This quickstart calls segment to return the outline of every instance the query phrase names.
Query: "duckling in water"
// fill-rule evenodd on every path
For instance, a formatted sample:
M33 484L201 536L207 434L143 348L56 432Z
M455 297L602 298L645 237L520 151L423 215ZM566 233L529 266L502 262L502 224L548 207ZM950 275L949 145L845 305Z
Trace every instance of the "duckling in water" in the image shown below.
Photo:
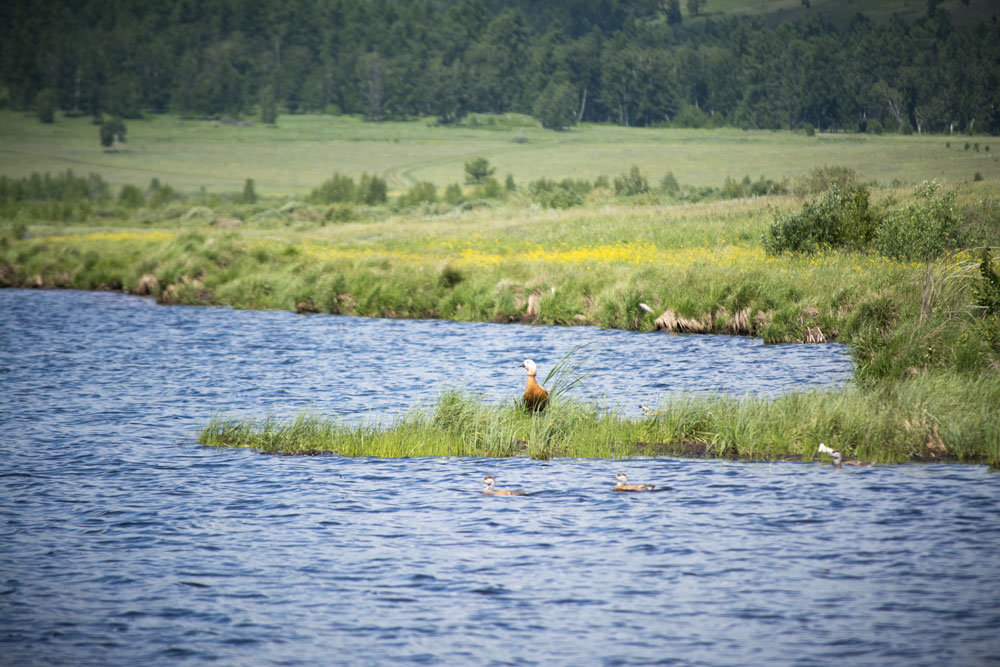
M830 454L833 458L833 463L834 467L839 468L844 465L855 466L870 466L871 462L861 462L856 460L842 461L842 454L838 451L831 448L820 442L816 452Z
M546 407L549 398L547 390L538 384L536 379L537 369L535 362L529 359L524 361L522 365L527 371L526 389L523 396L525 405L528 409L535 411L541 411Z
M527 494L522 490L516 490L494 489L495 479L492 475L488 475L483 478L483 481L485 487L482 492L483 494L505 496L522 496Z
M654 484L627 484L628 476L624 473L617 473L616 476L617 483L614 487L614 491L620 492L637 491L650 491L654 490Z

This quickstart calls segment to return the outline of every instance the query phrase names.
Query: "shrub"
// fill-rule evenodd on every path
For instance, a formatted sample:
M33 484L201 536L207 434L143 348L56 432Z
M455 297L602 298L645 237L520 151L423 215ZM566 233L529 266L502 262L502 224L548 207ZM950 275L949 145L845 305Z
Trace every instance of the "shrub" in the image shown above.
M348 202L331 204L326 210L323 217L323 222L350 222L357 218L354 208Z
M917 200L903 207L889 211L876 233L875 248L886 257L909 260L930 260L957 246L960 217L955 208L956 195L954 191L939 197L935 196L939 186L936 181L922 183L916 190Z
M543 178L529 184L528 190L533 201L546 208L568 208L582 204L584 197L590 190L590 184L585 181L575 181L571 179L565 179L559 182Z
M161 184L158 179L153 178L147 191L148 204L154 208L158 208L170 201L178 198L179 196L175 189L168 184Z
M721 197L730 199L775 194L786 194L788 189L785 182L777 182L762 176L756 181L751 181L747 174L740 183L727 176L720 192Z
M437 201L436 188L433 183L424 181L414 185L404 194L399 197L399 205L402 207L415 206L424 203L433 203Z
M371 175L363 173L358 186L357 197L358 202L372 205L387 202L387 184L385 180L375 175Z
M454 182L446 187L443 194L443 200L449 204L454 205L460 204L464 199L464 195L461 186Z
M814 169L807 174L796 179L792 187L792 193L800 197L822 192L834 187L843 189L856 186L859 182L855 170L842 166L822 166Z
M121 187L118 199L124 205L129 208L137 208L141 206L145 203L145 197L142 191L138 186L128 184Z
M981 307L986 315L1000 315L1000 278L993 266L991 254L988 249L983 249L981 257L980 267L981 280L977 288L977 305Z
M444 267L438 277L438 285L445 288L449 289L460 283L464 280L464 275L461 270L449 264Z
M962 211L960 229L958 233L960 242L963 247L992 246L1000 246L1000 199L992 198L984 198L967 205Z
M356 194L356 187L352 178L336 173L330 178L323 182L319 187L314 189L309 196L309 200L314 203L329 204L339 202L345 202L354 201Z
M680 190L680 185L672 171L668 171L661 181L660 187L663 192L670 195L676 195Z
M639 170L638 166L632 166L628 172L619 176L614 179L614 190L616 195L621 196L631 196L645 193L649 191L648 183Z
M984 179L982 174L981 171L976 171L973 180L976 182L983 181Z
M826 248L844 248L862 250L870 245L877 229L877 216L870 206L868 189L862 185L848 188L830 188L820 198L805 203L799 212L776 218L764 238L765 249L772 254L788 251L797 252L813 252Z
M482 199L493 199L501 197L504 193L503 188L497 179L490 177L481 183L475 190L474 195Z

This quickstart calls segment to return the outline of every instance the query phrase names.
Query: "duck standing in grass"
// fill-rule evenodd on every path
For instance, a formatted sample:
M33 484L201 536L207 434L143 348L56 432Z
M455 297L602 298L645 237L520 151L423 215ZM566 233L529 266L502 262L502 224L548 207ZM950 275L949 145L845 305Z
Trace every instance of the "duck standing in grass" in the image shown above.
M614 491L619 492L646 491L651 491L655 488L653 484L628 484L628 476L624 473L617 473L616 476L617 483L614 487Z
M487 495L508 496L521 496L526 495L524 491L515 489L511 490L494 488L495 483L495 479L492 475L488 475L483 478L483 482L485 486L482 493Z
M817 449L817 452L830 454L833 459L833 463L834 467L839 468L844 465L853 466L858 466L862 467L871 465L871 463L854 460L842 461L842 454L838 451L831 448L823 443L820 443Z
M547 405L549 397L546 389L539 385L536 379L537 369L535 362L529 359L524 361L522 366L527 372L526 389L523 396L525 405L529 410L538 411L544 410Z

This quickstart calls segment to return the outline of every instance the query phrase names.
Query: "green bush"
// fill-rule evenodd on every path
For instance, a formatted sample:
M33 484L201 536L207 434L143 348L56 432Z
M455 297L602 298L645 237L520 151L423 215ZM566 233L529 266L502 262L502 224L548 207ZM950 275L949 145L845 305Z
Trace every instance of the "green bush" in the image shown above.
M867 250L875 236L878 225L878 217L869 202L870 196L868 189L863 186L845 188L832 187L818 199L807 202L799 212L777 218L765 235L764 241L765 249L772 254L788 251L795 252L813 252L826 248L844 248L858 250Z
M645 193L649 191L649 187L648 183L639 170L638 166L632 166L628 172L619 176L614 179L614 190L616 195L621 196L631 196Z
M474 196L483 199L494 199L502 197L505 192L502 186L496 178L490 177L481 183L474 191Z
M977 305L982 308L986 315L1000 315L1000 277L994 268L990 250L984 249L981 256L980 268L981 280L977 288Z
M354 201L356 193L356 187L352 178L336 173L330 178L323 182L319 187L314 189L309 196L309 200L314 203L328 204L340 202L347 202Z
M848 167L834 165L815 168L807 174L796 179L791 189L792 193L801 197L826 191L832 187L843 188L853 187L859 184L856 172Z
M127 184L122 186L118 199L123 205L129 208L138 208L145 204L145 197L141 189L134 185Z
M357 219L356 212L351 204L344 202L331 204L326 210L323 217L323 222L349 222Z
M373 205L387 202L387 184L385 180L375 175L370 175L363 172L358 186L357 197L357 202Z
M461 186L454 182L446 187L443 194L443 199L446 203L457 206L464 201L464 195Z
M660 186L661 190L665 193L672 196L678 194L680 190L680 185L672 171L668 171L661 181Z
M437 201L437 197L436 188L433 183L423 181L414 185L404 194L400 196L398 202L401 208L418 205L422 203L433 203Z
M533 201L547 208L568 208L582 204L585 196L590 190L590 184L586 181L575 181L571 179L565 179L560 182L543 178L529 184L528 190Z
M77 177L71 169L53 176L48 173L42 175L34 171L29 177L17 179L0 176L0 202L45 201L55 200L68 201L86 200L97 201L109 198L110 188L99 174L92 173L85 177Z
M950 192L942 196L936 195L939 185L935 180L918 185L915 201L903 207L888 211L875 236L875 249L886 257L909 260L930 260L960 245L959 232L961 219L955 207L955 191Z

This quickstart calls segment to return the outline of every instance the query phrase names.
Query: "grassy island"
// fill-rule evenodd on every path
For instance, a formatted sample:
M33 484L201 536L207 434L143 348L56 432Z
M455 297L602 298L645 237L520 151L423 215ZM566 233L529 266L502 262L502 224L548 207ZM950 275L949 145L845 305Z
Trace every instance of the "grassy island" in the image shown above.
M277 175L294 169L304 120L289 120L290 129L221 127L221 134L246 131L227 159L250 171L274 140L290 141L289 157L269 161L253 192L220 178L199 192L164 185L185 159L161 120L151 122L146 145L138 123L129 136L155 167L149 188L123 182L128 171L112 172L102 194L56 200L13 198L9 188L32 180L27 171L7 174L1 203L0 286L106 289L149 295L166 304L207 305L398 318L434 318L756 336L767 342L846 342L853 351L857 371L851 388L786 395L775 399L675 397L638 420L560 397L542 414L529 414L512 401L493 406L454 391L389 426L346 425L320 415L304 415L290 422L217 417L201 432L202 443L285 453L333 452L348 456L558 456L611 457L685 455L812 460L818 441L865 460L1000 462L1000 289L996 276L1000 231L1000 171L987 151L965 150L942 137L808 137L785 133L742 133L744 140L772 151L745 179L717 146L729 131L634 131L633 155L610 160L607 175L589 173L625 130L597 127L552 134L514 121L475 131L402 123L386 124L397 140L385 147L371 124L329 121L340 133L329 140L369 144L388 153L364 166L382 178L388 193L372 201L326 199L319 174L309 185ZM445 179L461 181L463 164L471 158L465 133L512 178L476 184L456 183L444 197ZM817 158L790 159L799 143L829 140L844 167L816 169ZM676 166L705 151L689 182L679 167L667 170L672 140L684 145ZM927 174L912 165L878 167L888 150L918 157ZM414 156L417 139L441 139L424 163ZM530 167L544 145L561 161ZM24 170L46 163L43 155L33 155ZM21 139L44 147L48 135ZM455 131L463 136L451 145L443 135ZM354 181L371 176L340 170ZM866 172L866 154L877 164ZM56 151L47 164L62 164Z

